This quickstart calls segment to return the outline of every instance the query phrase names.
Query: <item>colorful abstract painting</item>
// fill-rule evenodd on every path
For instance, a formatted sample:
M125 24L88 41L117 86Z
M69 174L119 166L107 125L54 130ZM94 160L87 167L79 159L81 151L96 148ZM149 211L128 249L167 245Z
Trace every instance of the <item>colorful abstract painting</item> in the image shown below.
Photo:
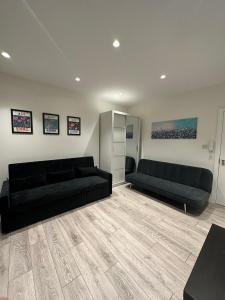
M196 139L197 137L197 128L198 118L186 118L188 119L168 120L170 121L154 122L152 123L152 127L151 138L154 139Z

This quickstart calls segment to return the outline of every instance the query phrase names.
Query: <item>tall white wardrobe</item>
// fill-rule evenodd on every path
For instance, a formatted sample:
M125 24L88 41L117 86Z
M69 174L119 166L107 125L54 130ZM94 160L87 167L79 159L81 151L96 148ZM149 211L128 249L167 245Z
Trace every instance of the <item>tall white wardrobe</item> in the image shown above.
M122 184L125 180L125 170L126 148L126 118L127 114L122 112L114 111L108 111L100 115L100 168L113 174L113 185Z

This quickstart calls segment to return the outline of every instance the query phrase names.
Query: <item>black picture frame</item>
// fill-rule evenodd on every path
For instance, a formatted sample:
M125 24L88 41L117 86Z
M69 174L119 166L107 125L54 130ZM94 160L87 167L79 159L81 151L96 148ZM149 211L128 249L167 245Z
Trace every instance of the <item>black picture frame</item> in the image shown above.
M67 116L67 135L72 136L80 136L81 134L81 119L80 117L72 116ZM73 129L75 130L70 129L70 122L77 123L78 129ZM69 119L74 119L74 121L73 121ZM72 132L73 130L74 132L74 133Z
M45 113L42 114L43 126L43 134L50 135L59 135L60 133L60 118L59 114ZM46 118L47 116L52 117L48 119L50 122L51 118L52 118L53 121L54 119L53 117L57 118L56 119L57 128L53 129L55 128L47 128L46 123L47 119ZM55 127L55 124L51 124L54 125ZM55 129L55 133L54 131Z
M15 134L33 134L33 120L32 111L17 109L11 109L11 123L12 133ZM15 122L16 122L15 118L16 116L19 117L26 117L30 118L30 125L29 127L23 126L24 127L14 126L16 125ZM23 130L21 129L24 128ZM25 122L24 120L23 122ZM16 113L18 114L15 114Z
M128 124L126 128L126 139L133 139L134 131L134 125L132 124Z

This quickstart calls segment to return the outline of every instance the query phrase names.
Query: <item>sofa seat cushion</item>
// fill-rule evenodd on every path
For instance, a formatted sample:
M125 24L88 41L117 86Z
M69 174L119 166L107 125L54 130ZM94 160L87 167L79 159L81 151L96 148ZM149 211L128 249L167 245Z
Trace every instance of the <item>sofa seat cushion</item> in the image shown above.
M51 184L35 188L14 193L12 193L10 198L11 208L15 208L23 206L37 206L54 201L72 197L76 194L83 192L87 192L98 188L108 184L107 180L104 179L98 176L90 176L92 177L78 178L53 184Z
M194 208L195 207L197 208L202 206L207 201L209 197L209 193L203 190L193 187L189 186L163 179L155 177L140 173L133 173L126 176L127 181L142 188L172 199L182 203L185 203Z

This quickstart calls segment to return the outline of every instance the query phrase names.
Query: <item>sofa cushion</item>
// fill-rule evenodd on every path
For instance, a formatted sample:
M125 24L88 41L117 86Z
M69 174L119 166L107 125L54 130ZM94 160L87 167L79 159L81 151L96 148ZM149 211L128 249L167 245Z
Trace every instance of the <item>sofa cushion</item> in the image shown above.
M12 192L16 192L33 188L45 185L47 183L46 180L46 176L45 174L42 174L38 175L30 176L19 178L15 178L10 180L10 191Z
M50 184L65 181L73 179L75 176L74 170L72 169L67 169L69 170L64 170L53 172L51 172L47 173L47 182Z
M129 174L134 172L135 170L135 159L133 158L134 157L126 156L125 167L125 174Z
M76 175L79 177L85 177L92 176L96 176L98 173L97 167L80 167L76 169Z
M9 170L9 179L11 179L21 177L31 176L35 175L44 174L51 172L55 172L59 170L62 170L75 169L78 167L90 167L94 166L94 162L93 157L77 157L79 158L58 159L54 160L40 161L36 161L23 163L9 164L8 168Z
M108 184L108 181L98 176L91 176L93 177L78 178L71 180L43 186L27 190L14 193L11 194L10 202L11 208L21 207L25 205L26 207L31 206L37 206L45 204L53 201L62 200L66 198L70 198L74 195L83 192L87 192Z
M167 180L194 187L202 189L210 193L212 188L212 184L213 176L211 171L203 168L196 167L171 163L156 161L145 159L140 159L137 172Z
M182 203L185 203L194 208L200 206L206 202L209 197L209 193L203 190L193 187L189 186L163 179L139 173L133 173L126 176L126 180L131 183L140 187L146 190L154 192L161 195L172 199ZM199 202L203 202L202 204Z

